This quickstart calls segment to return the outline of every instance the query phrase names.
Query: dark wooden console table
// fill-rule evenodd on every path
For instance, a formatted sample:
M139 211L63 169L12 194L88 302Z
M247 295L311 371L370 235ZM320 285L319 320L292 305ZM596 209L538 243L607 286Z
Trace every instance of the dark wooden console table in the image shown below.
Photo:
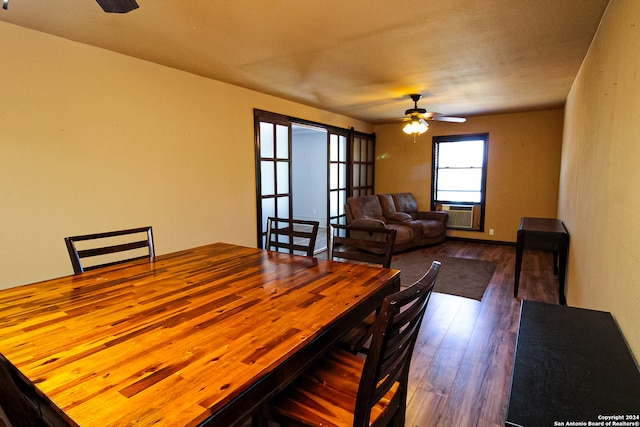
M523 300L515 356L509 404L506 422L506 426L527 426L531 427L569 425L568 422L596 423L610 421L638 422L640 414L640 373L622 336L610 313ZM603 417L621 417L616 419Z
M515 277L514 288L514 297L517 297L524 249L532 249L553 251L554 257L554 274L558 274L559 284L559 304L567 305L564 291L565 285L565 278L569 244L569 234L561 220L548 218L537 218L523 217L517 233Z

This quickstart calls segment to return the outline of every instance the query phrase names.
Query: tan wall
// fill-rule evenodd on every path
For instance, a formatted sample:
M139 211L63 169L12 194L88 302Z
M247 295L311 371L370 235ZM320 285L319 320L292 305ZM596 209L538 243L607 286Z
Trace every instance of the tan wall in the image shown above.
M640 190L640 28L640 2L633 0L612 0L572 88L567 102L559 206L559 214L569 229L571 242L567 288L567 300L570 305L612 312L637 358L640 352Z
M489 132L487 195L484 232L450 230L447 235L475 239L514 242L521 217L556 217L562 138L563 110L556 110L471 117L463 124L431 122L428 132L417 137L415 145L412 136L408 136L401 131L402 124L394 124L375 126L377 136L376 192L380 193L408 191L414 193L421 208L429 209L431 182L432 136ZM496 230L494 236L489 235L489 228Z
M371 132L373 127L362 122L179 71L0 22L2 61L0 84L0 288L71 274L72 270L63 242L64 236L146 225L153 225L158 254L216 241L223 241L252 246L256 245L256 233L253 108L257 108L342 127Z

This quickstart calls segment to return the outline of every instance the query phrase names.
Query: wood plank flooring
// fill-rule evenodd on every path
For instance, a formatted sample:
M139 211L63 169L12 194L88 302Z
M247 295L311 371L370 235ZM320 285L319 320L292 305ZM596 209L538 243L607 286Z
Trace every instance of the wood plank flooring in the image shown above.
M434 292L429 303L414 352L411 367L405 426L410 427L483 427L504 426L513 362L521 298L558 304L558 280L553 274L551 253L538 251L525 250L523 261L518 300L512 296L515 264L515 246L454 241L428 248L432 255L495 261L498 265L482 300L478 301Z
M497 267L483 298L479 301L434 292L428 307L412 360L410 386L408 397L406 426L418 427L433 426L476 426L481 427L504 426L519 317L520 299L513 298L513 286L515 263L515 246L448 241L444 244L430 248L434 255L468 258L497 262ZM557 304L558 299L557 278L553 275L551 254L539 251L525 251L518 297Z

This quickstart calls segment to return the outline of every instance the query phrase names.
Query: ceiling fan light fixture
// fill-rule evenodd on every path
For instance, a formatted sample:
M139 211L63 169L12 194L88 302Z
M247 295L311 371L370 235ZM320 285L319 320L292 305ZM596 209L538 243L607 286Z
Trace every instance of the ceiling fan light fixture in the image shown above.
M414 107L406 110L404 115L410 120L408 124L404 126L403 131L407 134L414 135L414 143L416 135L420 135L427 131L429 126L426 120L431 120L447 122L463 123L466 122L466 118L460 117L445 116L439 113L433 112L429 112L424 108L419 108L417 103L421 98L421 94L411 94L410 97L414 103Z
M416 134L420 135L424 133L428 130L428 124L423 120L414 117L411 121L404 126L403 131L407 134L411 135L412 134Z

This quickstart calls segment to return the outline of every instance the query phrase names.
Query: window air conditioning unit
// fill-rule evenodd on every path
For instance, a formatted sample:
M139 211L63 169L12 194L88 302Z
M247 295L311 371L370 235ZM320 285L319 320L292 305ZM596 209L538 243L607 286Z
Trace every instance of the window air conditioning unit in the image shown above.
M449 216L447 227L453 228L468 229L473 229L473 206L469 205L443 204L442 206L442 210L448 212Z

